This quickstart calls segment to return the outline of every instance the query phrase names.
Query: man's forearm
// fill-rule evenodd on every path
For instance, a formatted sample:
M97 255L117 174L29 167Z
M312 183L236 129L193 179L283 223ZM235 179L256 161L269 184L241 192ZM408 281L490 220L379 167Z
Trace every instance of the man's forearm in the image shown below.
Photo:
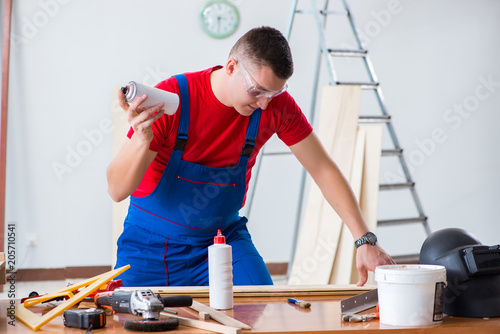
M150 164L156 156L157 153L149 150L149 143L138 140L131 136L122 147L120 151L110 164L107 170L108 192L114 201L119 202L131 195L138 187Z

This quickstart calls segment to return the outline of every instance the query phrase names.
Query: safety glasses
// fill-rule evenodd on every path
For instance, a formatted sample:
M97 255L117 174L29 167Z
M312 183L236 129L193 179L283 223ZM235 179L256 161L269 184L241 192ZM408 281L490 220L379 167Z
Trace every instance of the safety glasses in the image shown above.
M275 97L283 93L287 90L288 86L287 83L280 91L273 91L262 88L258 85L252 77L247 71L241 62L236 61L241 69L242 76L244 80L244 88L247 94L255 98L266 98L270 99Z

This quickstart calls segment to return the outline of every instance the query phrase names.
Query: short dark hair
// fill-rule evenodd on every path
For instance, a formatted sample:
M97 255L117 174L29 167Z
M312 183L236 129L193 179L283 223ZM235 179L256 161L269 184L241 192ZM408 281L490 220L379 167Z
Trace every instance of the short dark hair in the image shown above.
M243 58L249 61L254 65L261 66L267 66L271 68L276 76L281 79L287 79L291 77L293 73L293 61L291 51L288 42L281 32L274 28L265 26L252 29L242 36L236 43L231 50L229 57L238 59Z

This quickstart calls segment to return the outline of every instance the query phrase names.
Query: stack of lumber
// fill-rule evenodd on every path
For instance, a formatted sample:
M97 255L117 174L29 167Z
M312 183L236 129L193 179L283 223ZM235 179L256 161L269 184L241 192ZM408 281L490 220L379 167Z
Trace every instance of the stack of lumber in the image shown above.
M356 295L374 289L375 285L367 285L360 287L353 285L261 285L239 286L234 285L233 288L233 294L234 298L278 297L288 297L293 296L298 297L327 296L349 296ZM209 298L209 286L169 286L167 287L146 287L152 290L156 294L163 296L189 295L195 298ZM141 287L121 287L120 290L134 291Z
M376 227L382 134L382 125L358 125L361 94L361 86L336 85L324 87L317 130L318 137L349 183L358 201L366 223L371 231L375 231ZM292 285L315 284L352 284L357 282L359 278L355 264L355 250L353 237L348 229L323 196L318 186L311 182L308 192L304 215L292 264L288 283Z
M114 86L112 89L112 122L113 126L112 139L112 147L113 157L116 156L122 147L126 140L128 131L130 128L127 118L127 113L120 107L118 98L119 86ZM123 224L127 214L130 201L130 199L128 198L118 203L112 202L112 264L116 263L117 241L123 230Z

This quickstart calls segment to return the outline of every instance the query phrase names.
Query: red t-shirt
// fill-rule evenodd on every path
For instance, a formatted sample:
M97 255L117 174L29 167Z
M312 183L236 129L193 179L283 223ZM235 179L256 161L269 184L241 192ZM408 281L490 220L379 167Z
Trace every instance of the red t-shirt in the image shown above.
M228 167L237 165L244 144L250 117L239 114L234 108L225 106L217 100L212 90L210 82L210 73L221 66L198 72L185 73L189 89L189 106L190 110L188 140L181 159L210 167ZM286 92L271 100L266 110L262 111L255 147L249 160L246 178L247 188L251 175L251 170L255 163L257 155L264 144L275 133L288 146L294 145L304 139L312 132L312 128L293 98ZM153 124L154 137L150 145L150 149L159 153L149 167L139 186L132 195L139 197L145 196L153 191L160 179L172 153L180 119L180 106L174 115L164 115ZM172 77L159 83L155 87L181 95L176 79ZM133 134L132 127L128 133L129 139Z

